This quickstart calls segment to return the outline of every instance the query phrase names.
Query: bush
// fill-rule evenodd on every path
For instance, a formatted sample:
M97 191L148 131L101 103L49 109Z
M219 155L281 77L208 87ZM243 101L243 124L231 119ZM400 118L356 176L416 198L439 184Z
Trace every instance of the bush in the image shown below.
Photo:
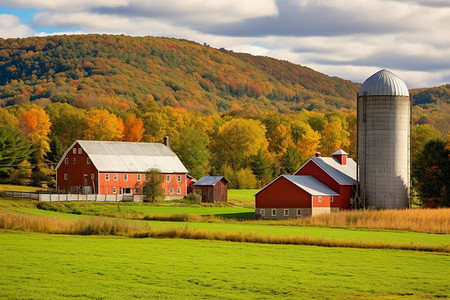
M194 204L198 204L201 203L202 196L200 194L193 192L185 196L184 195L184 200L186 200L186 201Z

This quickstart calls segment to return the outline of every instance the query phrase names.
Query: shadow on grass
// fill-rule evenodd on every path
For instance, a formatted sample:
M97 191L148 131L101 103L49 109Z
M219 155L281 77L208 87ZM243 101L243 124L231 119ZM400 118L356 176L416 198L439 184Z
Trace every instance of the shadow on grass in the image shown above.
M254 219L254 213L252 212L244 212L240 213L236 213L222 214L217 214L213 216L215 216L224 219L230 219L243 220Z

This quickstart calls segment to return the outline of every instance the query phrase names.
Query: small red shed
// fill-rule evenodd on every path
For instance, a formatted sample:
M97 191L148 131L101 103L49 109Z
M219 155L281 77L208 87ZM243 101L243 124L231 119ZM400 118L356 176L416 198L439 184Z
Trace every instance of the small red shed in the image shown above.
M214 203L219 202L227 202L227 193L228 181L225 177L221 176L204 176L200 180L193 184L194 192L201 194L202 198L202 202Z
M195 178L188 174L186 175L187 181L187 192L188 194L193 192L194 188L193 185L198 181Z

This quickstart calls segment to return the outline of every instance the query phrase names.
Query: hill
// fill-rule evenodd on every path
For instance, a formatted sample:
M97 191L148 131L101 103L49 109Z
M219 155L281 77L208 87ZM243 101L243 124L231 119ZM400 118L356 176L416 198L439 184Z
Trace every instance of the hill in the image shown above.
M52 102L64 102L79 107L88 107L113 104L126 107L153 97L162 106L183 107L187 109L210 113L227 111L247 107L259 111L277 111L285 113L303 108L330 111L341 108L352 109L356 106L355 95L360 85L350 81L324 75L309 68L267 57L254 56L220 49L216 49L189 41L169 38L120 36L116 35L67 35L62 36L34 37L20 39L0 39L0 107L31 102L42 105Z

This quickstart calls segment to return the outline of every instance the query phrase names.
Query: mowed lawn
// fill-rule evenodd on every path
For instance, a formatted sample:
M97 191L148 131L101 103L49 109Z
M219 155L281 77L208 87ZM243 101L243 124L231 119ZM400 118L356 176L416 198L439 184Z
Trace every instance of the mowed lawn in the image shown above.
M189 299L193 298L224 299L278 299L282 298L355 299L450 297L450 255L406 251L372 250L275 245L172 239L137 239L89 236L74 236L4 232L0 233L0 298L55 299L68 297L82 299L119 299L142 298Z

